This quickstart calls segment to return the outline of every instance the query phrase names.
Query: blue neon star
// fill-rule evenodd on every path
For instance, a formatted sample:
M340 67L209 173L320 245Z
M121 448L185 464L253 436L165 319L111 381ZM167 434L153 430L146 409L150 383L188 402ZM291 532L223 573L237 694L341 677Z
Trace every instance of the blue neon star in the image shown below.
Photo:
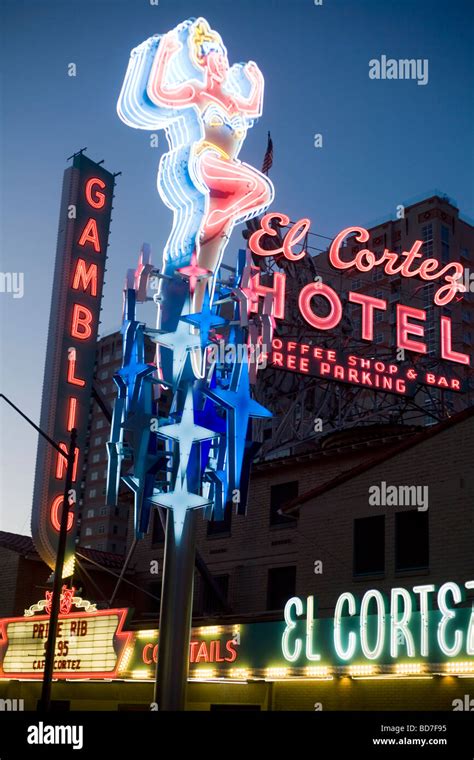
M272 416L271 412L250 397L248 366L248 361L246 357L242 362L235 364L232 374L229 389L215 388L205 389L204 393L217 403L226 408L227 426L228 461L230 488L238 488L239 486L247 435L248 422L250 418L268 418Z

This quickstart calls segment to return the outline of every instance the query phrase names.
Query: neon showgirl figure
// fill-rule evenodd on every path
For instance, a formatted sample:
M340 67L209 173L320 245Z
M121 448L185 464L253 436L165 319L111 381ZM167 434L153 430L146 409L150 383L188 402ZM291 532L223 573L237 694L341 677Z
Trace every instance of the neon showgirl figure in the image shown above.
M198 272L208 272L208 279L198 279L192 294L191 312L201 310L207 286L211 303L215 284L215 277L234 226L263 212L273 200L274 190L271 181L261 172L237 159L248 131L262 112L264 78L254 61L229 66L227 51L219 34L202 18L184 22L166 34L152 37L133 50L117 107L120 118L130 126L150 130L164 128L170 150L160 159L157 182L159 192L164 202L173 212L173 225L163 253L163 274L173 277L176 271L191 266ZM170 309L171 287L165 280L160 283L159 327L170 331L175 329L182 309L175 302Z

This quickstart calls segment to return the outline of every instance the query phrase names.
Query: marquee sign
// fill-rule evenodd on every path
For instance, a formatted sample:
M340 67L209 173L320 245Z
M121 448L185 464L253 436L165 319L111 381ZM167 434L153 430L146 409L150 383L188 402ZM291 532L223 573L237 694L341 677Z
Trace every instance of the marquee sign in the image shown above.
M124 609L111 609L82 613L72 613L59 616L56 643L53 677L59 679L90 678L116 678L132 634L122 631L128 610ZM49 628L49 615L37 615L32 617L0 619L0 678L23 678L42 679L45 665L45 651Z
M275 338L269 358L273 366L296 372L401 394L412 394L419 383L454 391L463 391L463 386L459 379L430 371L419 371L415 366L402 368L394 363L388 365L356 355L345 356L312 344L302 344ZM425 282L435 282L434 306L445 307L467 289L463 283L464 269L460 262L441 263L436 259L423 257L421 240L415 241L409 250L399 254L385 249L382 254L377 254L367 248L356 246L348 257L347 239L351 238L360 243L367 243L370 237L369 232L361 227L350 227L341 231L331 244L328 255L329 263L335 270L368 272L379 266L387 276L416 277ZM318 276L300 290L298 301L299 311L304 320L317 331L332 331L340 324L343 314L343 305L337 291ZM296 253L295 247L303 241L310 227L310 221L304 218L291 225L279 248L265 247L265 241L277 235L275 223L285 226L290 224L289 216L279 213L269 213L262 218L260 226L249 238L249 249L257 256L283 257L296 265L307 253L304 249ZM396 335L396 347L423 355L429 352L424 340L426 311L412 306L397 303L395 307ZM286 273L280 272L274 273L272 287L260 283L260 271L251 277L248 292L251 311L256 311L259 298L272 298L272 313L275 320L284 320L285 314ZM376 314L388 312L388 301L364 293L349 291L348 300L359 307L361 328L359 339L368 343L374 343L374 326ZM470 366L470 356L453 348L452 318L440 313L439 322L439 358L443 361L465 366Z
M77 445L72 488L78 489L80 484L90 402L103 283L115 176L81 153L74 156L72 165L64 173L55 268L44 378L40 427L66 451L72 427L78 428ZM40 437L38 447L32 513L32 535L38 554L54 570L58 539L66 469L66 458L62 456ZM73 572L76 523L72 496L68 521L68 534L63 576L68 577Z

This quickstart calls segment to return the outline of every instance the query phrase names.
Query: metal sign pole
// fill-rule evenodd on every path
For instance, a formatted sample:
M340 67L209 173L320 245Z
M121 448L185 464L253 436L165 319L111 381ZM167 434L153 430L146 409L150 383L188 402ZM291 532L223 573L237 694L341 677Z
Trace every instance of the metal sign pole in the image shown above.
M155 700L160 711L178 711L186 709L186 691L189 667L189 651L191 631L195 556L196 528L196 509L187 509L184 513L184 522L181 535L177 537L173 511L168 509L160 617L157 673L155 687Z

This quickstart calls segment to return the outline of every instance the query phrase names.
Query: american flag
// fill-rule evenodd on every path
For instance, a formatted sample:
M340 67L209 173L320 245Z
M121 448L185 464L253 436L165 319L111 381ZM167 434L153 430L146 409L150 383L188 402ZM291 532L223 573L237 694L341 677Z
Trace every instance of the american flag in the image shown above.
M271 137L270 132L268 132L268 140L267 147L262 166L262 173L267 174L267 175L273 163L273 143Z

